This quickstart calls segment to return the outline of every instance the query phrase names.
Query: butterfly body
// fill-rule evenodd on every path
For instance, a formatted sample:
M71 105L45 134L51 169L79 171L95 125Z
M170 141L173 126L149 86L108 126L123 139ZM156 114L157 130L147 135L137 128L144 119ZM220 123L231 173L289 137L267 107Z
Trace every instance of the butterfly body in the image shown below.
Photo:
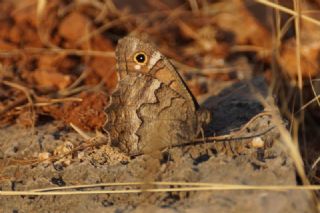
M148 152L166 147L191 141L198 135L203 124L209 121L209 114L200 110L199 106L186 85L178 73L168 60L151 44L132 37L127 37L119 41L116 52L117 60L117 69L120 79L117 87L111 98L110 102L105 111L107 116L107 120L104 129L110 136L112 145L119 147L121 150L131 155Z

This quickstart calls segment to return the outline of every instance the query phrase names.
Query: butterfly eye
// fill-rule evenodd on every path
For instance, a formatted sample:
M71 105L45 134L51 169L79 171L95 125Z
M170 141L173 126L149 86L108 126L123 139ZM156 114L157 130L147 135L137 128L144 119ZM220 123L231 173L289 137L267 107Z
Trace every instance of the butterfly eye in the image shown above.
M141 65L145 65L147 61L147 55L143 52L137 52L134 56L134 60L137 64Z

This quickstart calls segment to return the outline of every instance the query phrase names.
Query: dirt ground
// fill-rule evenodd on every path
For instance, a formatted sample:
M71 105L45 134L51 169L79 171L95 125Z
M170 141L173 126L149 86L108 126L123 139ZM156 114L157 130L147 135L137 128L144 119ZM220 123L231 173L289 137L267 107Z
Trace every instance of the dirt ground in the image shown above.
M65 158L62 162L50 163L44 163L23 166L19 165L6 166L2 173L3 177L11 177L1 183L2 190L22 190L58 186L112 182L173 181L254 185L293 185L297 184L295 169L292 162L279 138L279 131L275 130L262 137L273 145L264 151L265 155L262 161L257 156L258 149L251 147L243 147L245 140L220 144L205 144L193 146L172 148L159 155L145 155L136 157L132 159L113 159L105 146L76 153L79 158L73 157L70 165L64 167ZM209 211L232 212L316 212L316 207L311 193L300 191L201 191L197 192L178 192L156 193L147 192L143 193L126 195L77 195L55 196L27 196L5 197L0 198L1 208L6 212L86 212L90 211L101 212L143 212L147 211L166 212L205 212ZM22 159L28 156L36 156L40 153L51 152L67 142L76 145L83 143L83 139L70 128L62 129L58 122L49 122L37 127L33 136L29 128L24 128L14 125L1 129L0 133L2 140L1 151L3 159L18 158ZM243 84L231 85L244 88L225 102L223 101L224 93L231 88L221 89L221 94L208 99L205 103L220 122L212 122L210 128L216 132L229 132L247 122L252 117L264 109L256 99L254 93L250 93L249 83ZM258 85L261 92L266 94L266 85L261 77L253 80L253 84ZM257 125L263 123L262 119L250 127L255 132L264 127ZM83 156L79 157L82 152Z
M293 48L294 34L293 24L286 25L287 30L283 38L279 58L275 58L272 29L266 14L273 14L271 9L250 1L200 1L195 5L190 1L170 1L164 0L154 3L148 1L138 4L127 1L66 1L6 0L0 2L0 191L20 191L85 184L143 182L142 188L157 187L149 182L183 182L252 185L298 185L302 184L296 172L295 162L283 140L279 126L274 117L281 120L281 126L289 129L294 125L289 114L295 112L297 98L289 80L296 78ZM115 67L114 49L118 39L130 33L139 36L147 36L156 43L163 54L171 58L200 104L212 113L213 121L203 130L206 137L219 136L235 133L240 140L205 142L179 147L172 147L155 153L129 157L107 143L101 129L105 121L104 109L117 82ZM0 196L0 212L180 212L317 212L316 196L313 192L302 190L210 190L196 191L181 192L143 192L128 194L62 195L34 195ZM318 183L319 166L310 166L318 156L317 134L319 113L317 105L310 105L306 110L306 120L311 122L313 128L299 132L299 139L305 135L308 141L302 148L307 175L312 183ZM315 80L319 76L316 62L320 47L313 37L307 34L316 29L305 23L302 33L305 42L302 64L306 65L303 74L304 82L310 82L309 77ZM309 101L318 90L318 80L312 87L306 83L304 93L305 102ZM113 187L102 186L85 190L135 189L135 186ZM304 7L318 8L320 3L305 2ZM255 140L262 141L263 145L254 145ZM80 134L70 123L81 129ZM282 14L285 20L291 19L288 15ZM280 86L273 86L278 79ZM85 139L81 132L90 137ZM290 1L283 1L287 7Z

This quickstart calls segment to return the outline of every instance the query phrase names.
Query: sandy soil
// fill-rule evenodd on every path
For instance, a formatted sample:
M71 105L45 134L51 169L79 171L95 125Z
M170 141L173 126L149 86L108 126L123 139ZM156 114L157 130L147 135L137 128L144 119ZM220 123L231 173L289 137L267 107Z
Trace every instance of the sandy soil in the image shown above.
M203 182L251 185L297 185L295 170L293 164L282 143L278 139L279 133L276 129L264 136L263 140L270 140L272 145L265 150L263 160L258 157L258 150L253 147L246 147L244 141L214 144L205 144L193 146L172 148L160 153L140 156L129 159L122 156L115 158L106 146L80 151L72 156L53 163L38 163L31 165L14 164L8 165L9 160L16 159L30 159L46 152L51 153L63 144L70 143L74 146L84 143L82 138L70 128L66 128L57 122L49 122L36 127L33 135L30 128L25 128L15 125L9 126L0 130L0 136L3 142L0 147L2 171L2 176L7 178L0 183L1 190L24 190L57 186L111 182L154 181L170 181ZM311 193L300 191L228 191L213 191L152 193L148 192L136 194L44 196L16 196L0 198L0 205L4 212L86 212L90 211L101 212L144 212L148 211L165 212L316 212ZM233 129L240 127L252 117L264 109L250 92L249 82L230 86L221 90L220 95L208 99L203 103L213 112L214 120L210 128L213 132L229 132ZM262 78L256 78L252 83L259 86L259 90L266 95L266 86ZM241 86L241 90L228 97L228 101L223 101L231 89ZM260 127L255 122L250 128L254 131L258 131ZM261 119L258 123L264 123Z

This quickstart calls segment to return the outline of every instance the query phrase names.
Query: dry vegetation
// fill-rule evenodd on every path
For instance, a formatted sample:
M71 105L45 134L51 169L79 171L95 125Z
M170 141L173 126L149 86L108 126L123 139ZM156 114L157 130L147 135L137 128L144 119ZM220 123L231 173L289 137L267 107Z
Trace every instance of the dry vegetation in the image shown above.
M278 107L288 124L287 129L280 126L281 120L276 122L290 154L294 160L297 171L305 188L318 189L316 185L320 183L320 147L319 143L320 133L320 100L320 83L319 79L320 63L320 23L319 19L320 1L279 0L252 0L248 1L236 0L225 1L195 0L187 0L139 1L138 5L136 1L88 0L61 0L57 1L37 0L6 0L0 2L0 128L16 124L28 128L31 132L36 130L37 126L54 121L59 123L61 130L72 123L83 131L99 130L104 122L103 110L108 101L108 96L117 83L115 68L114 49L118 39L129 34L147 37L156 43L162 52L170 58L183 74L194 95L200 100L219 93L219 85L228 85L260 76L265 78L269 86L269 93L275 97L277 103L273 107ZM249 186L228 186L204 185L193 183L201 190L241 189L252 190ZM190 186L183 183L169 183L185 187L178 190L188 190ZM35 163L34 159L30 158L18 163ZM261 186L260 188L274 190L281 187ZM35 190L29 194L38 194ZM261 99L262 104L267 104Z

